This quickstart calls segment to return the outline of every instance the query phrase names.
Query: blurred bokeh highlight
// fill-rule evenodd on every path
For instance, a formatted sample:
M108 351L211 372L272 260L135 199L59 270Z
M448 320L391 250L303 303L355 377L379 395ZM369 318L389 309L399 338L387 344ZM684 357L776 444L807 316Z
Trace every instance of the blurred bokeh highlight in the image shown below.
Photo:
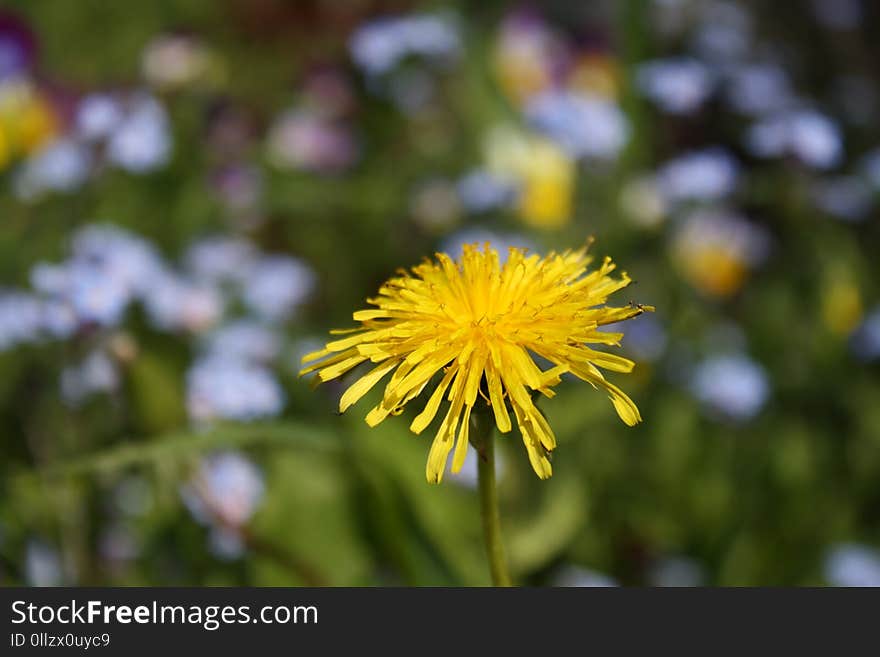
M343 327L385 278L439 250L458 255L464 243L524 246L541 253L579 246L595 235L594 254L610 254L638 283L625 293L658 309L627 324L623 352L638 363L626 386L646 421L633 429L622 425L602 393L563 382L556 398L541 402L560 439L551 480L534 477L516 431L501 439L499 477L508 550L517 582L532 585L880 585L880 45L880 7L866 0L805 0L788 4L721 0L637 0L537 3L232 0L129 3L4 1L0 21L0 585L487 585L471 452L464 470L438 487L423 482L430 435L413 436L404 417L368 429L363 408L334 412L345 381L313 390L296 376L300 356L319 346L330 328Z

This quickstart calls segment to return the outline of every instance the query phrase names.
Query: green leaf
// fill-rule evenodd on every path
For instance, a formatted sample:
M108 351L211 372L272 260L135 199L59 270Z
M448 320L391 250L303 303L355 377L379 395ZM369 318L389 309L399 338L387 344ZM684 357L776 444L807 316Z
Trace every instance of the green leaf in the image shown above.
M561 468L554 476L543 484L541 507L535 516L509 518L507 531L509 556L514 572L526 574L540 569L564 551L584 524L587 514L587 501L583 487L574 470Z
M339 449L338 437L325 429L300 423L282 422L280 423L224 425L202 433L190 431L179 431L163 435L146 442L131 443L64 463L50 464L42 470L42 474L50 476L73 476L112 472L130 467L187 458L195 454L217 449L269 444L333 452Z

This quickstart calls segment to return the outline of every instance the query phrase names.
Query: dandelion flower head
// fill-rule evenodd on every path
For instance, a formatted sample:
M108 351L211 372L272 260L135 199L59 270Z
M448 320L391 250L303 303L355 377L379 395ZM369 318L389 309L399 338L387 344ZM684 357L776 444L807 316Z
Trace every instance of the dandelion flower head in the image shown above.
M369 360L374 366L344 391L338 406L342 413L391 373L381 401L365 416L368 424L375 427L390 415L398 415L440 375L422 411L413 420L410 429L418 435L432 423L445 397L449 404L431 447L426 470L428 482L440 482L450 453L455 446L452 469L456 473L464 463L469 437L471 413L477 404L489 405L500 433L512 431L511 410L534 470L541 479L552 475L550 457L557 443L548 421L534 403L535 392L551 398L562 374L569 373L607 392L620 418L631 427L642 420L636 405L621 389L605 379L600 369L630 373L635 363L618 355L594 349L588 345L618 345L624 334L601 331L601 326L629 319L654 308L632 304L621 307L605 306L606 299L632 282L625 272L615 279L610 275L616 268L609 257L591 272L587 248L540 256L512 246L503 265L496 250L487 245L466 245L458 262L442 252L387 281L367 303L375 307L352 314L359 327L332 332L342 336L303 358L301 375L316 372L318 383L333 380ZM543 371L536 361L552 364Z

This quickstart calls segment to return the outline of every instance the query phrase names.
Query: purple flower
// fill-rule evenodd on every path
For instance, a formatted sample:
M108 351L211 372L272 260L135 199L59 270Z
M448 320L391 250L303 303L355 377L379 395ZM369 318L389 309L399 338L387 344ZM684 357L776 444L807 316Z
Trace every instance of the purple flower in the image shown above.
M0 82L15 77L20 77L28 73L34 61L36 50L36 40L33 33L25 23L14 15L9 13L2 13L0 17Z

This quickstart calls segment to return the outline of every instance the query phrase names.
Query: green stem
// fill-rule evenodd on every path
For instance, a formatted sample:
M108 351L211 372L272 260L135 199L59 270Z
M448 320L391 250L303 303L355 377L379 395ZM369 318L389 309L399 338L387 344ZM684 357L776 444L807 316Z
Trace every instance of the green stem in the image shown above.
M478 484L484 537L493 585L499 587L508 587L513 585L509 573L502 539L495 471L494 440L493 429L487 422L488 429L478 448Z

